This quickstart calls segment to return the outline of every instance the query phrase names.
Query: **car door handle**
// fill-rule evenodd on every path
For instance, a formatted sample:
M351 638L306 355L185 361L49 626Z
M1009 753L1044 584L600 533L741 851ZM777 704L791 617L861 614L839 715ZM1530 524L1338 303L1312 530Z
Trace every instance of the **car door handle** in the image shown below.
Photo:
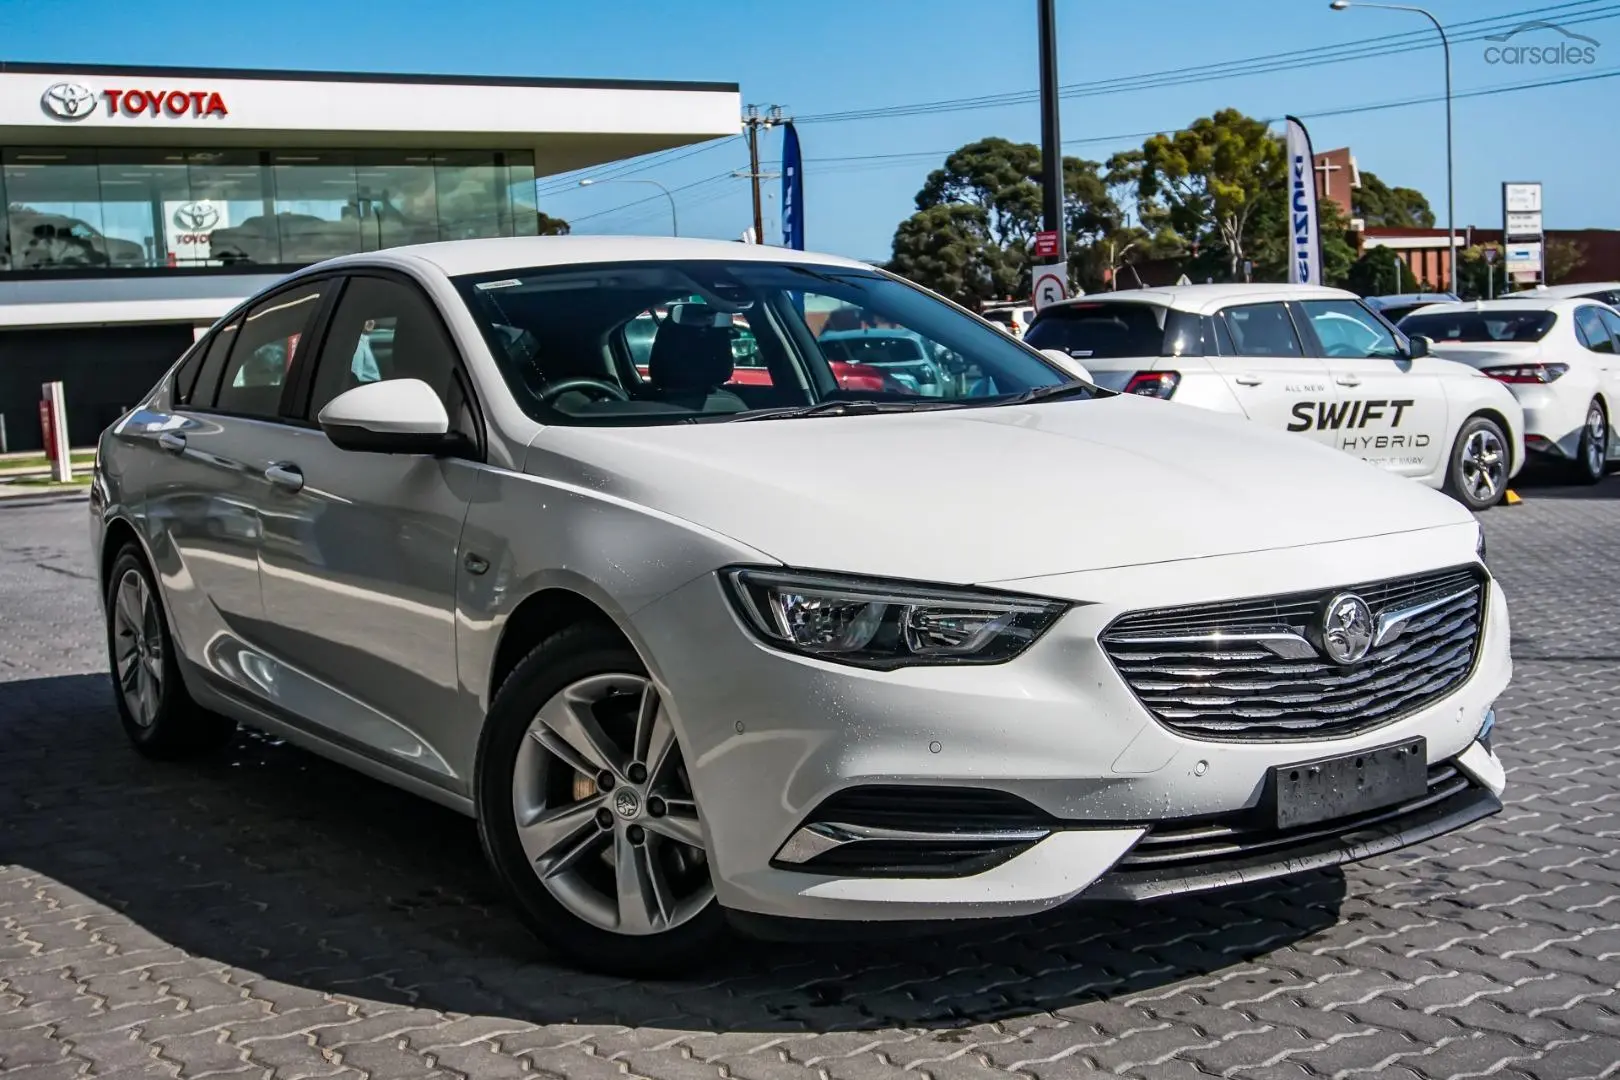
M184 436L173 432L164 432L158 435L158 443L161 448L170 452L179 453L185 450L187 443Z
M1258 386L1263 383L1263 379L1258 376L1251 374L1241 374L1234 377L1234 382L1243 386Z
M285 462L270 465L264 472L265 479L273 485L289 492L298 492L304 484L304 478L297 465Z
M1353 387L1361 385L1361 380L1353 376L1341 376L1336 378L1336 382L1340 385L1348 387Z

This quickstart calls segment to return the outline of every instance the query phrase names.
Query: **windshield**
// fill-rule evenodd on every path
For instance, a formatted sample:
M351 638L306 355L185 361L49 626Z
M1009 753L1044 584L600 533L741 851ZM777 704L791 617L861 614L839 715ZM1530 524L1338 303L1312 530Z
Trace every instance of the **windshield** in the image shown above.
M1043 312L1025 334L1025 340L1035 348L1060 350L1080 360L1094 358L1157 357L1165 351L1165 309L1154 305L1119 302L1082 302L1051 308Z
M1409 316L1400 322L1399 327L1408 336L1419 335L1426 336L1437 342L1487 343L1492 342L1534 342L1543 339L1556 322L1555 313L1540 310L1476 311L1443 313L1420 313Z
M694 261L533 268L457 278L456 283L520 406L541 423L647 425L714 419L838 402L877 402L894 407L954 407L997 403L1033 389L1070 383L1072 379L1005 334L899 280L868 270L745 261Z

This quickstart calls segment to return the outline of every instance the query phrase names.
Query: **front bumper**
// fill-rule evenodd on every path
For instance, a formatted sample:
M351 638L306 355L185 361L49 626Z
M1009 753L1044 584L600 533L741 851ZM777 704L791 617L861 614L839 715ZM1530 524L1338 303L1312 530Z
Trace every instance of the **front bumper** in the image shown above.
M1500 763L1475 737L1511 672L1507 605L1493 582L1475 672L1459 689L1434 704L1381 727L1346 737L1278 742L1210 742L1180 736L1149 717L1096 642L1103 628L1125 611L1337 586L1471 562L1476 532L1469 526L1312 547L1063 576L1002 586L1078 603L1029 651L1010 664L873 672L794 657L761 645L737 622L715 577L703 577L634 614L635 632L674 717L699 803L719 902L734 911L794 919L892 921L996 918L1041 912L1079 897L1141 897L1208 887L1357 858L1427 838L1493 811L1504 784ZM1315 849L1207 875L1105 876L1159 823L1229 815L1259 805L1270 767L1369 749L1418 736L1426 741L1430 766L1455 761L1477 796L1431 819L1386 823ZM982 872L958 876L841 876L790 869L773 860L814 810L835 793L872 784L972 789L1013 795L1063 826Z

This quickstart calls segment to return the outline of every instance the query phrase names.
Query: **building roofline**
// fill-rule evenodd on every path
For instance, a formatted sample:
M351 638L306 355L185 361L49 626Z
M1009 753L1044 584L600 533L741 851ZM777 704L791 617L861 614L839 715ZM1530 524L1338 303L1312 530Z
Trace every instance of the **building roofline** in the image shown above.
M740 90L739 83L697 81L515 77L503 76L288 70L80 64L59 64L0 61L0 74L64 75L270 81L342 82L420 85L464 85L567 89L714 92L734 93Z

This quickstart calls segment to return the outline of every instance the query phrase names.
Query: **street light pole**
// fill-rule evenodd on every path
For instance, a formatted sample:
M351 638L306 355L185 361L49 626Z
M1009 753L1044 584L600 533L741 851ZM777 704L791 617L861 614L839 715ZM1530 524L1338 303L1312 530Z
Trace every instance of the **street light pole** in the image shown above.
M636 183L647 184L658 188L664 195L669 202L671 217L672 236L678 236L678 225L676 203L670 190L660 182L651 179L629 178L610 178L599 180L587 178L579 181L579 187L587 187L605 183Z
M1446 145L1447 220L1448 242L1445 291L1456 294L1456 266L1457 258L1454 207L1453 106L1452 79L1452 67L1449 38L1442 24L1432 13L1421 7L1404 5L1368 2L1361 0L1331 0L1330 9L1341 12L1353 6L1415 13L1428 19L1439 34L1443 49L1445 74Z

